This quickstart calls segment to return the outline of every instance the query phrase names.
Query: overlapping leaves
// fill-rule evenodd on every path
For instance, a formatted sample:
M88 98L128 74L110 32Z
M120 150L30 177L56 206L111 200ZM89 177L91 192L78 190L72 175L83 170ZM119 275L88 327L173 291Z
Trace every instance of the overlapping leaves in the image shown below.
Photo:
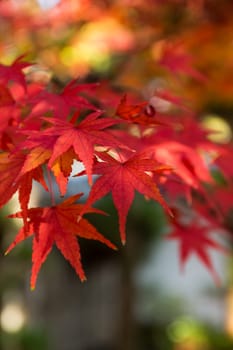
M125 244L127 233L126 226L128 213L132 205L136 190L147 198L158 202L169 216L174 217L169 205L181 197L198 212L202 206L197 204L202 200L209 209L205 213L205 219L211 223L210 210L222 211L215 218L220 218L219 225L224 224L221 215L225 215L230 208L229 199L227 206L216 206L210 197L217 198L219 192L223 199L224 187L218 192L215 188L217 184L212 175L212 168L218 166L232 189L232 170L228 163L232 147L217 146L208 140L208 132L202 130L194 117L179 98L168 91L158 93L153 105L148 101L129 102L125 96L116 96L119 102L115 112L110 114L99 107L108 104L98 101L98 107L88 97L88 92L98 87L94 84L80 84L76 81L71 81L60 93L48 92L44 85L27 83L22 70L30 65L19 58L10 67L0 66L0 109L2 117L1 131L0 178L0 207L4 206L17 191L21 209L20 213L11 216L23 219L23 225L7 252L27 237L33 236L33 243L31 288L35 288L38 272L55 244L78 274L81 280L85 279L77 237L99 240L111 248L116 248L113 244L98 232L83 216L89 212L100 212L92 207L96 202L110 192L119 217L119 229L121 240ZM192 252L196 252L199 259L212 273L216 279L207 251L208 247L222 249L214 241L208 238L208 227L203 230L194 225L186 227L188 234L184 235L176 221L171 221L174 231L170 237L181 240L182 246L180 252L181 262L185 263ZM51 176L53 174L62 196L66 196L74 160L79 161L85 169L81 174L87 175L91 192L83 205L74 203L81 195L70 196L60 204L56 204ZM33 208L29 207L31 193L34 181L40 183L51 196L51 206ZM156 98L163 99L181 109L180 117L168 112L164 113L156 111ZM93 175L98 177L92 185ZM76 177L77 187L79 187L78 177Z

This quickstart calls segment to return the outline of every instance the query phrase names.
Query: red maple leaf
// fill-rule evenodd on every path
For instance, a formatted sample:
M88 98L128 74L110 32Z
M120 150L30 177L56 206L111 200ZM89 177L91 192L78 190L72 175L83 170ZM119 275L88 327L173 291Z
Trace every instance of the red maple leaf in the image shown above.
M168 41L164 47L162 55L159 62L160 65L165 67L173 73L173 74L182 73L186 74L191 77L201 82L201 83L205 83L208 81L206 76L193 67L193 63L192 56L186 52L184 45L181 43L168 43Z
M27 86L25 78L25 76L22 71L23 69L32 65L32 64L23 61L21 60L25 57L23 55L19 57L9 66L7 66L0 64L0 83L3 84L8 84L8 82L13 81L19 84L20 85L26 90Z
M3 106L7 106L12 105L14 104L14 100L12 95L10 91L5 85L1 84L0 85L0 104L1 108Z
M101 112L93 112L81 121L78 125L74 125L74 119L70 122L54 118L44 118L49 122L53 123L53 127L47 129L41 134L46 138L56 136L56 141L54 144L52 154L48 163L48 167L52 167L57 158L65 153L72 147L75 153L83 163L86 169L89 182L90 184L92 181L92 169L95 147L95 145L101 145L111 147L119 147L121 143L106 130L106 129L118 123L115 119L109 118L99 118Z
M25 158L25 156L21 155L15 155L11 157L10 156L9 152L4 152L0 154L0 207L1 207L6 204L17 190L19 186L19 181L20 180L16 181L16 178L20 171L24 162Z
M78 84L78 83L77 79L73 80L67 84L59 96L63 99L66 104L72 107L89 109L97 111L98 110L93 104L89 102L87 98L83 96L81 96L78 94L84 92L86 93L90 91L95 90L99 84L97 83L82 84Z
M86 278L82 266L79 244L77 238L78 237L97 240L105 244L112 249L117 249L114 245L100 233L97 230L87 219L83 218L77 222L77 218L83 208L83 205L73 203L83 194L78 194L69 198L58 205L50 207L41 207L29 209L27 213L27 225L25 225L20 229L13 242L6 251L6 254L10 252L16 245L30 236L34 235L33 240L32 268L31 281L31 288L34 289L36 284L37 277L40 270L41 266L45 261L53 246L56 245L63 255L69 262L83 282ZM85 212L103 213L98 210L91 208L86 208ZM23 212L15 213L11 217L23 218Z
M153 148L151 147L154 153L154 157L160 162L164 163L165 162L171 166L176 174L188 185L196 189L202 190L202 182L213 183L213 179L203 156L197 152L197 151L190 147L181 143L173 141L164 141L166 142L161 142Z
M87 201L87 205L90 205L110 192L112 193L113 201L118 212L121 240L124 245L126 238L125 228L127 215L134 198L135 190L149 198L159 202L171 216L172 214L161 194L155 182L148 172L155 173L160 172L163 170L163 166L159 166L157 162L151 159L146 158L143 154L134 155L126 160L117 160L105 153L106 154L100 153L99 157L102 161L94 165L93 172L95 174L101 175L96 181L92 187ZM164 170L168 170L165 165Z
M39 134L36 132L31 132L27 140L21 143L19 146L27 152L26 158L22 168L19 174L21 176L30 171L47 162L51 156L55 142L56 142L57 138L56 136L49 136L45 137L43 134ZM72 148L71 148L63 154L58 157L52 164L51 169L56 179L61 195L64 196L67 190L68 181L72 168L73 160L77 158Z
M47 187L44 179L42 170L40 166L43 158L39 159L34 167L32 162L27 170L27 167L32 159L30 156L19 153L20 152L11 154L8 152L4 152L0 154L0 207L6 204L11 198L18 189L20 205L23 212L24 218L26 218L27 206L28 202L29 202L33 179L39 182L47 191Z
M32 110L30 114L30 118L37 118L43 115L48 115L48 111L51 114L57 116L55 117L63 119L68 117L72 111L76 109L80 110L83 109L95 111L100 111L85 97L78 94L86 90L87 91L94 89L98 84L78 84L77 80L73 80L65 86L62 92L58 94L47 91L43 89L38 93L31 96L30 101L32 105Z
M134 104L128 102L127 99L127 95L125 94L122 98L118 106L117 105L116 115L124 120L129 122L130 123L135 123L143 125L164 125L164 123L160 122L157 117L157 113L155 108L150 103L146 101Z
M224 187L222 187L216 188L215 192L212 194L212 198L217 208L222 214L222 215L226 216L230 214L232 216L231 211L233 208L233 183L231 183Z
M192 254L196 254L201 263L210 271L217 285L219 285L220 281L219 277L214 268L210 257L207 249L214 249L226 253L230 252L221 244L214 239L210 237L216 227L214 225L213 227L206 224L201 224L200 219L196 218L196 219L186 224L181 223L176 220L172 223L174 224L172 232L165 237L168 239L174 239L178 241L180 246L179 251L180 263L182 268L188 260Z

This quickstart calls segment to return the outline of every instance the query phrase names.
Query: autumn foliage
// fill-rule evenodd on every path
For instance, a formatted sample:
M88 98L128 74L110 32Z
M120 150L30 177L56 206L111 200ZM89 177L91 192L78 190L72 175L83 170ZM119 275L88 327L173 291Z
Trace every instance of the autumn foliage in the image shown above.
M127 216L134 200L135 192L142 194L146 200L156 201L162 206L168 218L170 229L167 238L179 241L179 253L181 265L185 264L189 257L194 253L213 276L217 284L220 280L215 271L208 253L210 248L225 252L229 252L215 234L230 238L230 229L227 221L232 205L233 192L232 147L231 142L222 144L210 140L213 131L206 129L201 123L196 112L187 104L185 100L166 87L154 88L152 95L145 99L136 91L120 91L103 82L95 83L86 83L74 78L59 90L47 82L31 80L30 72L34 64L21 55L9 65L0 64L0 105L1 115L0 138L1 149L0 158L0 204L2 208L17 191L21 210L9 217L22 219L22 226L6 253L16 245L28 237L33 235L31 289L35 288L38 272L55 244L70 263L82 281L86 278L82 265L78 237L97 240L115 250L115 245L102 235L84 216L89 213L106 214L94 207L97 201L110 193L119 218L119 233L122 244L127 243ZM204 73L195 68L190 55L186 54L184 46L170 43L163 47L163 53L157 65L166 69L173 75L185 74L202 86L208 80ZM51 204L45 207L29 207L30 196L36 181L50 194ZM82 195L79 180L80 176L87 176L91 192L85 202L77 203ZM77 194L70 196L66 194L70 180L78 182L75 188ZM56 184L59 188L61 200L56 202L54 191ZM84 169L76 172L74 164L79 164Z

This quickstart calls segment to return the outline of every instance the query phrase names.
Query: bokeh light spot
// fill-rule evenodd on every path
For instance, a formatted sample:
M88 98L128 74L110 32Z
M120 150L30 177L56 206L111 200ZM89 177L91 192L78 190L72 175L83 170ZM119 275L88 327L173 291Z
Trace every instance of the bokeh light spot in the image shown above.
M10 302L5 305L2 310L0 319L1 323L1 328L2 326L3 331L10 333L14 333L18 332L22 329L25 324L26 318L24 311L21 305L15 302Z
M229 125L224 119L217 115L208 115L203 118L203 122L202 123L204 127L208 129L214 131L208 135L208 137L211 141L219 143L227 143L231 140L232 136L232 132L230 127Z

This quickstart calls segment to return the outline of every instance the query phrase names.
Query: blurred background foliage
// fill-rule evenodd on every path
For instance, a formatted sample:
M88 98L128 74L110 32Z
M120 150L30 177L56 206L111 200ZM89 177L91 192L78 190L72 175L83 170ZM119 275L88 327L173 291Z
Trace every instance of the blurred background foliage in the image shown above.
M7 258L1 257L0 278L1 306L0 350L112 350L152 350L229 350L233 348L233 315L232 266L230 259L216 260L223 277L223 285L218 288L192 261L185 276L179 276L174 266L179 263L173 258L176 253L172 248L161 247L162 236L169 230L166 221L159 207L137 196L129 216L127 245L113 253L93 242L81 242L84 266L89 280L83 286L56 250L42 271L36 292L31 293L28 289L30 251L26 244L21 245ZM0 0L0 51L1 63L9 64L21 54L36 64L28 70L28 79L48 83L49 88L59 89L71 79L77 78L83 82L102 81L99 91L112 107L116 102L114 91L135 91L144 98L149 98L156 87L164 87L181 96L207 125L222 131L223 137L220 142L231 139L233 107L233 2L229 0L68 0L55 1L15 0ZM110 197L100 202L100 207L113 214L102 222L93 215L92 219L100 230L119 245L117 234L117 219ZM18 228L13 225L7 225L4 219L7 209L1 212L1 255ZM39 191L37 198L42 201L42 195Z
M152 0L117 0L113 1L103 0L76 0L62 1L48 9L40 6L44 4L48 7L49 1L22 0L16 1L2 0L0 4L1 23L0 34L0 43L1 62L6 63L11 63L13 59L25 53L38 64L41 70L41 75L47 72L64 83L73 77L98 79L105 78L118 85L142 91L151 84L162 83L180 92L181 96L188 99L197 109L215 112L225 111L225 115L231 112L233 84L231 75L232 67L232 18L233 6L232 1L226 0L168 0L164 1ZM39 74L37 65L35 69Z

